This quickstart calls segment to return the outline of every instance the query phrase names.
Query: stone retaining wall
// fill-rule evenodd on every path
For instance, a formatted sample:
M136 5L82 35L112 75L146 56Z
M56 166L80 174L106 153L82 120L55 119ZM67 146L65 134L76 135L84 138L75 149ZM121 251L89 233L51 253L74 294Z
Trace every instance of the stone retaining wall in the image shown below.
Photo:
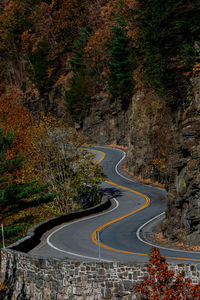
M2 300L62 300L67 299L78 300L125 299L123 300L137 299L134 290L134 286L148 273L144 264L125 263L113 262L109 263L101 262L93 262L89 263L64 259L50 259L40 258L27 254L8 249L2 250L2 280L9 280L9 293L3 296ZM193 283L199 282L200 275L200 271L197 270L197 265L170 265L170 269L174 269L175 273L179 271L184 271L186 278L191 278Z

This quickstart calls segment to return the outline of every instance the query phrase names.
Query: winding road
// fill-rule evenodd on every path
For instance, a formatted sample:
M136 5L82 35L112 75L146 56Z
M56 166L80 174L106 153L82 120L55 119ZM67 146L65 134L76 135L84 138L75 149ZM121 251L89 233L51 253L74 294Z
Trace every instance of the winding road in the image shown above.
M119 170L119 165L125 156L124 152L118 149L103 147L93 147L96 159L103 167L108 180L102 183L101 189L113 197L113 202L111 208L97 215L82 218L62 225L48 233L44 241L36 248L31 253L45 257L58 257L62 258L67 257L71 259L80 259L86 261L96 261L100 259L103 261L137 262L136 263L149 261L150 250L152 246L142 241L138 229L149 220L165 211L166 203L166 193L164 189L157 188L141 184L122 174ZM164 248L160 248L161 254L167 257L167 262L186 263L200 263L200 252L191 252ZM98 234L100 238L100 246L99 248L97 238Z

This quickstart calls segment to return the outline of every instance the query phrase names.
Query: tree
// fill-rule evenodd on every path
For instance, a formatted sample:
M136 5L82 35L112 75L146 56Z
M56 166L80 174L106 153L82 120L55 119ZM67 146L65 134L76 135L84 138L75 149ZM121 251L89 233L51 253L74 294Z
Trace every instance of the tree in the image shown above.
M54 32L56 39L57 43L57 47L60 48L61 52L69 51L69 48L71 48L80 31L81 28L86 26L87 22L87 12L88 2L85 0L79 1L81 0L67 0L63 1L52 1L52 13L54 25Z
M49 50L50 50L49 46L48 41L44 39L44 40L40 41L37 46L37 49L34 50L30 47L28 48L27 53L28 58L30 63L28 69L30 76L31 81L35 84L36 87L40 92L42 94L49 91L52 87L53 83L52 77L48 76L48 69L53 66L53 62L51 62L48 58Z
M71 56L70 57L70 62L71 70L74 71L79 71L83 68L83 64L84 48L86 47L88 36L88 32L86 27L83 27L80 32L78 38L75 40L74 45Z
M67 91L66 89L65 97L67 108L71 115L77 122L81 122L83 118L86 114L88 112L90 105L90 98L87 93L87 87L84 73L75 73L70 79L69 81L70 87Z
M36 181L32 182L19 183L17 179L17 175L19 170L23 167L23 158L22 154L17 154L14 158L10 158L9 154L9 150L12 149L12 145L15 137L15 133L13 133L6 135L3 128L0 128L0 205L18 205L19 200L28 199L34 200L31 198L37 194L37 200L35 200L39 202L45 199L47 200L52 199L52 195L45 197L42 192L45 190L45 186L40 184Z
M190 84L189 79L187 74L192 74L192 69L197 58L195 52L195 42L199 43L200 26L199 23L199 4L198 0L192 2L185 0L178 1L168 0L154 0L150 2L143 0L138 0L136 5L132 11L132 17L129 18L129 23L132 23L132 28L138 28L137 32L137 36L134 36L134 41L138 49L137 61L142 66L143 76L143 81L160 96L165 97L167 102L175 106L185 102L188 87Z
M0 99L0 127L5 129L5 134L9 134L15 130L15 134L11 149L9 151L10 157L14 157L17 154L23 154L24 156L29 153L31 146L31 126L34 121L34 119L30 112L25 108L20 100L22 96L22 92L14 86L13 89L8 93L1 94Z
M143 300L147 299L152 300L162 300L160 299L166 300L170 299L175 300L181 300L183 299L188 300L199 299L200 295L200 283L195 285L191 284L191 280L184 279L183 273L178 273L176 278L174 272L168 269L168 265L165 257L161 256L159 250L156 248L152 248L152 254L150 258L150 263L147 267L148 273L148 277L143 280L145 281L136 286L136 292L140 294L140 299Z
M35 165L34 169L37 169L38 174L38 178L48 184L49 192L52 193L56 193L56 198L52 205L57 212L58 213L64 213L73 211L84 207L80 197L86 192L92 195L96 193L98 186L102 181L104 177L101 170L101 167L95 164L93 160L94 156L85 149L81 148L82 139L72 128L68 128L61 122L50 116L46 117L43 116L37 126L33 137L34 143L31 160L33 161ZM26 178L26 173L22 176ZM92 204L90 205L95 205L95 200Z
M120 97L125 101L131 96L133 90L132 73L132 69L130 55L131 54L130 49L130 40L127 36L126 31L126 24L122 15L118 20L118 25L112 27L112 31L114 35L111 41L110 56L111 56L110 69L110 90L112 99Z
M84 26L81 30L78 37L75 41L72 53L70 57L70 71L74 72L72 76L69 80L69 88L66 90L65 97L67 105L67 108L73 118L78 122L82 121L82 119L88 111L90 106L90 98L87 92L87 84L86 79L88 74L87 73L84 58L84 49L87 43L88 34L87 30Z

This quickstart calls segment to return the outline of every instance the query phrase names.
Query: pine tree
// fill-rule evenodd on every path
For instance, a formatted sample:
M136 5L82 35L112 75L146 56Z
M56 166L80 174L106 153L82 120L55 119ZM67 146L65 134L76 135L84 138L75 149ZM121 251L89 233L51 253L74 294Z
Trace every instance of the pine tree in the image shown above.
M20 183L17 182L17 172L22 168L24 159L22 155L17 155L13 158L9 158L9 152L12 148L13 141L15 137L15 133L13 133L6 135L3 128L0 128L0 205L8 205L16 204L20 200L31 198L34 196L34 201L33 205L42 201L48 201L53 199L55 195L49 194L45 194L45 190L46 186L40 184L36 181L32 182Z
M187 92L187 88L190 83L184 74L191 73L191 71L196 59L195 54L195 43L199 43L200 26L199 23L199 2L195 0L192 2L184 0L177 1L169 0L155 0L151 1L139 0L137 6L133 12L133 24L139 29L137 37L138 55L137 60L143 67L143 77L147 85L156 91L158 95L165 96L167 101L175 105L180 104L180 100L185 101Z
M80 32L79 36L74 44L74 48L71 55L70 63L71 67L70 71L73 71L74 73L70 80L70 85L69 90L66 91L65 97L67 105L67 108L71 114L72 117L78 122L80 122L87 112L89 108L90 104L90 99L87 93L86 77L86 73L84 61L84 49L87 43L88 34L87 30L84 26Z
M118 21L118 25L112 27L112 31L114 35L114 37L111 42L110 53L111 58L110 67L110 76L109 80L111 96L112 101L114 98L121 97L126 101L131 95L133 87L132 76L132 71L131 56L129 44L131 40L127 37L125 28L126 24L122 17Z
M86 47L88 36L88 32L86 27L84 27L80 32L79 36L75 42L74 44L74 48L72 52L70 62L72 72L73 71L81 71L79 70L83 67L83 63L84 49Z

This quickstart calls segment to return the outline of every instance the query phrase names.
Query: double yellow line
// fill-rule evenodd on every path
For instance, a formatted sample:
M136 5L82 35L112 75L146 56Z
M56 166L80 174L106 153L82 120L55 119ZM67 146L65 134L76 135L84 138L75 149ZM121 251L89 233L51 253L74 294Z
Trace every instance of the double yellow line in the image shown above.
M107 183L118 187L122 189L127 190L131 192L139 195L145 198L146 200L145 204L140 208L130 213L118 218L111 221L107 223L102 225L95 230L92 234L92 239L95 244L98 245L97 234L97 232L99 232L103 229L114 223L119 221L131 215L135 214L140 211L147 207L150 203L150 198L147 196L143 194L132 189L121 186L113 182L108 181L104 181ZM137 253L129 251L121 250L114 248L110 247L106 245L101 242L99 242L99 244L102 248L110 250L117 252L128 254L131 254L143 256L149 256L149 254L139 253ZM200 261L200 259L185 258L173 257L169 257L167 256L166 258L181 260L198 261ZM89 149L89 150L98 152L102 154L101 160L100 158L97 163L98 164L102 161L103 161L106 155L103 151L101 151L94 149Z

